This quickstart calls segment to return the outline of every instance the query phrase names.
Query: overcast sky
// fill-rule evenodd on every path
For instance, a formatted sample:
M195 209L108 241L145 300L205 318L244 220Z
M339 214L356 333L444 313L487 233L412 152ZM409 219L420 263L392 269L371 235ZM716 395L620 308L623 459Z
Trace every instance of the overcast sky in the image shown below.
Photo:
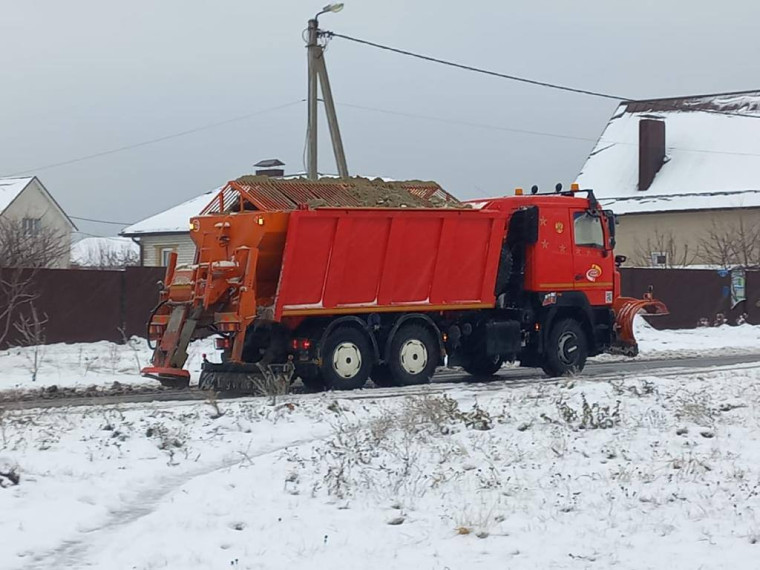
M252 164L263 158L281 158L289 172L302 171L306 115L306 55L301 31L325 0L217 0L134 0L118 3L99 0L0 0L0 177L27 171L38 175L69 215L127 222L137 221L252 171ZM690 0L621 2L608 0L467 0L458 4L448 0L348 0L342 13L322 15L321 28L506 73L636 98L684 95L758 88L760 57L760 3L753 0ZM573 180L616 105L611 101L535 87L452 69L334 39L325 55L336 102L451 121L396 115L341 106L337 107L350 173L433 180L463 199L498 194L535 183L544 187ZM133 149L58 167L45 166L289 104L294 105ZM320 170L335 172L325 121L321 122ZM113 236L121 227L77 222L83 232ZM577 140L516 132L507 129L527 130L589 139Z

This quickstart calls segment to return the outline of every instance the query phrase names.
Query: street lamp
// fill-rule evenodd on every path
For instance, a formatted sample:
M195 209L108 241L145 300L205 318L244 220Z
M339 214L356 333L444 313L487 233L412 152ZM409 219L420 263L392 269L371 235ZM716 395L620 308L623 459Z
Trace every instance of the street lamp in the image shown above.
M335 13L340 12L344 7L344 3L332 3L325 6L321 11L316 14L314 19L317 20L320 15L326 13L330 12Z
M317 138L317 119L318 107L317 82L321 84L324 103L337 167L340 177L348 177L347 165L325 63L324 58L324 48L318 44L319 33L318 24L318 17L322 14L330 12L335 13L339 12L344 8L344 3L332 3L327 5L308 22L308 41L307 45L308 63L308 102L307 113L308 117L307 138L307 177L315 181L318 177Z

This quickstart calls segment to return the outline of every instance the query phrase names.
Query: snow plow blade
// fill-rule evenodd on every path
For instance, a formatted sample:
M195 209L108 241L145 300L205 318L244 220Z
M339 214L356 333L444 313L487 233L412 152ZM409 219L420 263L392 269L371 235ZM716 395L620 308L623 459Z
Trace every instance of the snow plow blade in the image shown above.
M295 368L291 361L281 364L240 363L230 362L220 364L203 361L199 384L199 388L203 390L213 390L219 392L231 392L243 394L262 395L282 394L287 393L291 384Z
M669 314L668 308L662 301L654 299L651 287L649 291L640 299L629 297L618 297L613 303L613 309L615 316L615 327L617 335L616 341L612 348L611 352L634 356L638 355L638 344L635 338L633 327L634 319L637 314L646 314L652 316L658 315L660 316Z
M141 376L157 380L164 386L176 388L185 388L189 386L190 377L190 373L186 370L180 368L160 367L146 367L141 370Z

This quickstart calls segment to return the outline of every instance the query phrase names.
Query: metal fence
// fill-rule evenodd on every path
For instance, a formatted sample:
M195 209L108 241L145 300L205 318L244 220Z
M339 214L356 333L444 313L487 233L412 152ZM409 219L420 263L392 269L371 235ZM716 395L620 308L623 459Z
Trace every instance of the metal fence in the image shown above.
M743 314L750 324L760 324L760 271L745 271L745 300L733 305L731 291L731 272L697 269L670 269L624 268L621 271L622 293L627 296L641 297L650 285L654 288L654 296L666 303L670 311L669 315L650 319L650 323L657 328L695 328L703 318L712 326L722 314L729 324L736 324Z
M45 269L34 272L33 289L38 297L34 302L38 313L46 317L44 332L46 342L89 342L103 340L121 342L124 336L145 336L147 317L159 298L156 284L164 275L164 268L135 267L122 270ZM746 300L732 307L730 274L706 270L653 269L625 268L621 271L623 295L638 297L645 293L650 285L654 287L655 296L665 302L670 310L670 315L651 319L651 323L658 328L694 328L702 318L713 324L720 313L733 325L743 313L749 323L760 324L760 271L747 271L746 276ZM19 336L12 330L5 345L18 344ZM0 304L7 301L0 296Z
M41 269L27 274L32 276L31 290L36 297L33 302L37 313L45 318L44 335L46 343L69 342L89 342L101 340L120 342L126 336L138 335L144 337L146 333L146 323L150 310L156 305L158 297L157 282L164 277L164 268L142 267L132 267L122 270ZM20 334L12 328L4 344L9 345L19 344ZM0 304L9 302L0 292ZM2 270L7 278L10 270Z

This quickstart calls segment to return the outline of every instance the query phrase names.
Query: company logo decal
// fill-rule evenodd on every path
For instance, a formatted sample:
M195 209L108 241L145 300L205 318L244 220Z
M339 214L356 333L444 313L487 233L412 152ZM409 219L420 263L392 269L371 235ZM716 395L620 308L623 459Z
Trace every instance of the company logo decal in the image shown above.
M602 269L598 264L593 264L586 273L587 280L591 282L595 282L602 274Z
M555 225L555 229L558 234L559 234L563 233L564 229L564 224L561 222L556 222Z

